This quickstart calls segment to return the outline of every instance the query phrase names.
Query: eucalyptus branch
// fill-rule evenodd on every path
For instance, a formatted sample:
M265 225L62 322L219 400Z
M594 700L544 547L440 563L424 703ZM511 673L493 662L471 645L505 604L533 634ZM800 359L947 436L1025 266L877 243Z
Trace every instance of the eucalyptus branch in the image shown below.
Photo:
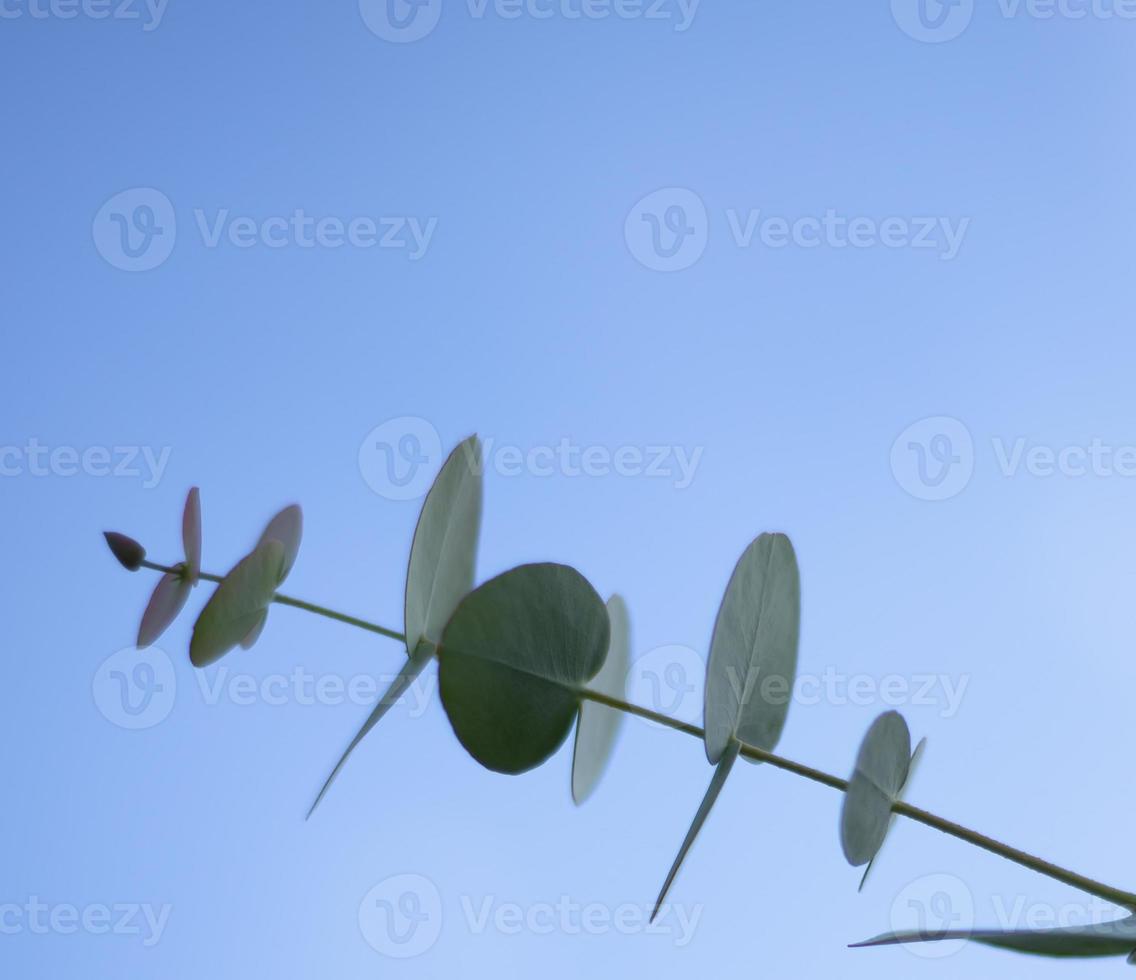
M1136 912L1136 894L1100 882L1052 863L902 801L892 803L893 812L957 838L1056 880L1112 903ZM754 761L763 762L842 792L847 791L849 781L742 742L738 754ZM680 721L655 711L586 689L577 692L585 699L649 720L700 739L704 739L704 730L698 726Z
M852 867L866 866L861 888L897 814L1128 910L1127 918L1081 927L980 930L926 929L886 933L857 946L968 938L982 944L1051 956L1136 955L1136 894L1099 882L904 802L904 791L921 754L922 741L912 750L910 729L899 711L882 711L862 738L852 774L847 780L744 742L739 733L760 731L764 744L775 747L785 724L790 701L751 698L759 678L780 678L791 684L797 669L801 604L800 572L791 539L781 532L766 532L753 539L737 561L719 608L707 656L703 728L624 700L631 650L629 613L620 595L603 599L579 571L554 561L522 564L478 585L475 576L482 507L482 449L473 435L450 452L424 499L409 551L402 632L278 592L295 562L302 535L301 507L292 503L271 518L254 548L223 577L201 571L201 512L198 488L189 490L182 517L183 561L169 566L150 562L139 542L118 532L104 532L108 546L123 568L163 572L141 619L137 644L142 649L155 642L174 620L200 579L218 584L194 624L188 658L195 667L207 667L237 647L248 649L260 638L271 604L287 605L401 642L410 654L326 780L311 810L317 807L352 752L438 652L440 701L460 744L478 763L497 773L520 775L549 760L575 726L571 787L575 803L586 802L601 777L615 745L619 717L594 705L641 717L700 740L714 773L657 897L653 920L740 755L844 793L839 835L844 857Z
M1136 894L1100 882L1060 866L902 801L892 803L893 812L995 854L1041 874L1122 907L1136 911ZM642 718L702 740L706 737L703 728L636 704L585 688L577 688L574 692L583 699ZM842 792L848 789L848 780L740 741L738 754L750 760L764 763ZM393 639L404 641L405 636L395 630L306 601L276 593L271 601L306 611ZM140 566L165 573L176 573L178 568L143 560ZM206 572L199 572L200 579L219 583L223 578Z

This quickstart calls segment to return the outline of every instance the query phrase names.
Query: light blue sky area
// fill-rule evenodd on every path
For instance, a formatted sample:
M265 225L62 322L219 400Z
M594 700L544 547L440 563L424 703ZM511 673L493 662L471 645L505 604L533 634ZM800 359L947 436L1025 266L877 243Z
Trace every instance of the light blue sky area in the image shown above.
M399 628L406 560L422 491L449 447L476 430L489 450L479 581L527 560L564 561L627 601L634 630L630 696L698 720L704 658L717 606L737 555L763 529L791 534L802 571L801 685L779 748L795 758L846 775L871 719L896 706L928 746L911 801L1114 884L1136 887L1128 830L1136 577L1136 402L1132 399L1133 21L1122 4L911 3L520 4L279 5L170 2L159 8L4 0L0 22L4 185L0 573L8 624L0 701L8 804L0 809L0 973L36 977L706 976L722 972L890 977L1103 975L1121 962L1065 965L970 947L938 959L844 946L923 915L994 925L1103 914L1072 891L924 828L899 822L864 893L839 852L839 795L768 768L738 765L671 893L672 914L650 932L642 922L711 776L697 741L629 719L606 778L586 808L571 805L567 749L535 772L511 779L482 770L457 744L437 698L433 669L362 746L311 823L302 815L368 708L368 688L402 663L398 644L278 607L257 646L195 673L186 650L205 584L147 660L128 650L155 577L117 568L99 534L113 528L138 536L157 561L178 560L180 508L190 485L202 488L205 569L227 571L283 504L303 504L306 536L285 591Z

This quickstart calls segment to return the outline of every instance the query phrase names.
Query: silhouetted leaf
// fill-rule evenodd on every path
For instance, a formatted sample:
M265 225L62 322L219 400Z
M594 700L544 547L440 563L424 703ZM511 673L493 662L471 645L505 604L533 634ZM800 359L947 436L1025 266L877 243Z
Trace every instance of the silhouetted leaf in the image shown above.
M577 725L572 768L572 796L578 806L591 795L599 781L608 762L623 720L623 712L592 701L583 700ZM589 686L593 691L624 700L630 661L630 624L625 602L617 595L613 595L607 602L610 631L609 647L603 666Z
M482 507L481 444L475 434L457 446L444 463L424 501L412 542L405 593L405 633L408 654L413 654L420 640L425 639L436 646L440 641L442 630L459 603L473 588Z
M184 578L181 570L184 566L179 565L175 571L165 573L159 581L143 614L137 639L137 648L142 649L152 645L175 619L185 604L193 587Z
M913 781L926 744L926 738L922 738L917 745L911 756L907 772L907 776L900 791L896 797L897 802L902 800ZM883 845L881 845L866 866L857 891L862 891L869 875L879 857ZM896 818L896 814L892 811L888 826L889 830Z
M123 534L116 532L104 532L104 537L112 553L122 566L128 570L135 571L139 569L145 558L145 549L135 540Z
M183 513L182 532L186 566L184 577L190 586L196 586L200 574L202 542L202 531L199 488L193 486L188 493Z
M911 756L910 734L906 723L898 712L888 711L876 718L861 743L855 767L844 798L841 821L841 842L846 859L854 866L865 864L877 853L885 838L892 817L891 806L898 797L907 778Z
M302 512L300 506L294 504L285 508L272 518L259 539L258 545L270 540L276 540L282 543L284 558L279 585L290 572L296 559L302 536Z
M723 787L731 769L738 756L740 745L737 741L731 741L717 764L712 780L695 816L657 898L651 917L653 922L689 850L706 820Z
M531 564L512 569L478 587L461 601L445 628L439 652L439 686L444 709L460 742L486 768L505 773L520 773L540 764L556 751L570 730L579 706L578 690L600 670L609 641L609 619L602 601L585 578L570 567L554 564Z
M191 640L190 659L194 666L203 667L214 662L245 639L256 628L269 604L282 577L285 557L283 543L271 538L259 545L254 551L239 562L221 582L197 619Z
M1021 952L1054 957L1084 957L1127 956L1136 950L1136 916L1128 916L1121 919L1090 925L1031 930L950 930L897 932L887 933L863 942L852 944L854 948L947 940L966 939L988 946Z
M800 612L800 585L795 553L787 535L766 533L754 540L739 559L728 585L716 619L707 666L705 693L705 747L709 762L717 764L733 738L771 752L775 747L785 722L796 669Z

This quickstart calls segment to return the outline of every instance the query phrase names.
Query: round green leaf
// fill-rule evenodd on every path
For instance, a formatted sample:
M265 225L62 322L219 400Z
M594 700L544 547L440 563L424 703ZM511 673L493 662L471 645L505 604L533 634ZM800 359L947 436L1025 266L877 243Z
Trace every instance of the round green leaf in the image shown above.
M531 564L512 569L478 587L461 601L444 629L439 654L439 682L442 702L457 738L476 760L491 770L514 774L533 768L553 754L569 733L579 706L578 690L601 669L611 633L604 603L584 577L572 568L556 564Z
M272 600L283 573L285 557L284 545L280 541L273 539L261 543L250 555L240 561L220 583L197 619L191 640L190 659L194 666L203 667L214 662L261 627L263 614Z
M482 467L480 442L475 434L457 446L444 463L424 501L412 542L405 593L405 631L408 654L413 654L419 642L424 639L437 646L443 629L459 603L473 588L476 556L480 527L482 503Z
M854 866L866 864L877 853L885 838L891 821L891 806L898 798L907 779L911 758L910 736L907 724L898 712L890 711L882 714L873 722L861 744L854 771L845 794L841 820L841 839L845 858Z
M796 671L800 614L800 578L793 546L786 535L765 533L752 542L739 559L726 590L716 620L708 659L704 701L706 754L710 762L717 765L733 738L768 751L774 750L784 725Z
M599 781L611 755L623 718L623 712L592 701L584 700L581 705L575 740L572 770L572 795L576 804L580 805L591 795ZM630 665L630 625L626 604L620 596L614 595L608 600L607 607L610 626L610 637L607 655L602 668L589 686L596 692L624 700L626 693L626 681Z

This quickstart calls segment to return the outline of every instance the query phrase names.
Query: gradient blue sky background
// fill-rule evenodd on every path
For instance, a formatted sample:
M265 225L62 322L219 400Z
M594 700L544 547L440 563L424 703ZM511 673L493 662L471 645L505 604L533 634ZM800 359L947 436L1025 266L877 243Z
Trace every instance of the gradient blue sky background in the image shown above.
M119 570L99 537L109 527L137 535L159 561L179 558L179 513L188 486L202 487L206 569L224 572L281 504L303 503L306 539L285 591L400 627L404 568L420 500L393 500L373 448L384 436L418 435L426 480L443 450L474 430L495 447L668 448L701 454L692 479L489 467L479 579L533 558L566 561L629 602L634 630L632 696L648 703L652 675L696 684L675 709L698 716L701 658L733 561L760 530L791 533L804 580L800 673L861 678L861 691L793 705L781 750L844 774L894 675L913 734L930 740L911 801L1116 884L1136 885L1128 828L1136 566L1132 299L1134 22L1106 3L1083 17L984 2L951 10L939 34L919 41L914 2L702 3L686 30L672 3L646 16L507 16L444 0L434 30L410 44L382 38L382 5L168 3L159 22L139 4L99 20L100 8L4 0L1 29L4 316L0 575L7 613L0 905L171 907L162 936L33 929L25 911L3 918L1 972L26 977L705 976L720 972L888 977L1102 975L1120 962L1063 964L970 947L936 960L903 949L847 951L845 945L944 906L992 926L1085 902L1076 893L921 827L899 823L864 894L838 848L838 794L769 769L738 768L670 896L697 926L582 930L580 915L546 929L545 905L648 908L710 777L698 742L630 719L604 784L579 812L568 798L569 752L513 780L483 770L462 752L428 683L423 713L404 703L367 740L312 823L302 815L367 706L227 694L236 675L364 678L398 668L398 645L277 607L258 646L196 676L185 651L204 587L159 645L171 665L161 722L143 730L121 728L107 671L123 664L154 577ZM738 245L729 215L862 218L881 233L922 216L969 224L953 259L935 248ZM310 217L437 220L426 249L216 243L202 235L223 214L260 223L299 211ZM360 926L359 908L405 883L429 920L402 946ZM685 229L675 271L655 272L644 209ZM104 474L98 449L170 450L159 480L139 460ZM1085 471L1075 453L1048 476L1045 455L1096 442L1112 462ZM131 271L118 234L125 221L146 271ZM516 906L539 927L502 928ZM141 240L151 202L161 235ZM489 899L490 926L470 920Z

